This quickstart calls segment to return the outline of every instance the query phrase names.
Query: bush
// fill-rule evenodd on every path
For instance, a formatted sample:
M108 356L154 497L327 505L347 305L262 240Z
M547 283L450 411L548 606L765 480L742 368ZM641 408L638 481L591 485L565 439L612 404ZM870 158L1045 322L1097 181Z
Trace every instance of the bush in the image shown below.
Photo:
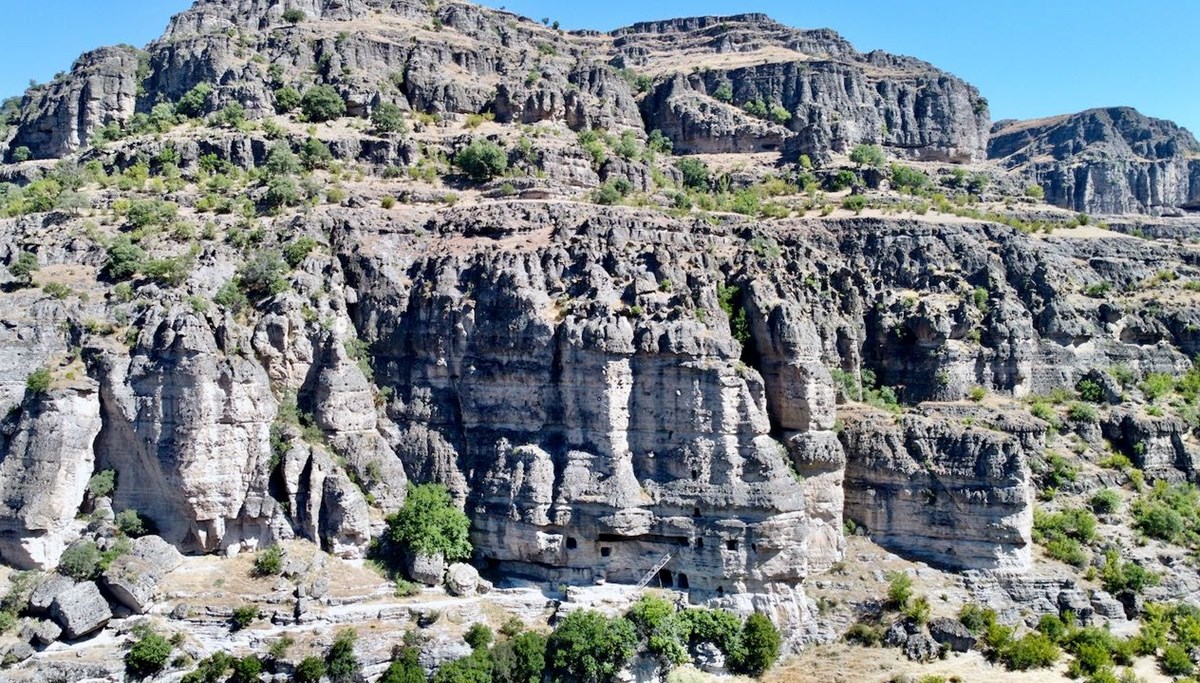
M831 189L834 191L840 191L853 186L861 181L855 172L847 169L844 169L837 172L830 182Z
M865 647L873 647L877 646L882 642L884 635L882 629L860 621L854 623L846 633L844 637L846 641L859 644Z
M294 25L298 24L306 20L307 17L305 11L298 9L286 9L282 15L282 19L287 22Z
M338 632L332 645L326 657L326 669L329 680L333 683L348 683L354 680L360 669L359 662L354 652L354 648L357 638L356 632L352 629L347 628Z
M300 156L304 166L307 170L322 169L326 169L333 160L333 156L331 151L327 145L317 138L309 137L301 147Z
M253 574L260 577L273 576L277 576L282 572L283 556L282 548L278 545L272 545L259 552L255 559L253 570Z
M1135 563L1120 560L1117 551L1109 550L1106 554L1106 561L1105 566L1101 572L1101 579L1106 590L1114 594L1127 590L1137 593L1143 592L1146 588L1158 585L1161 578L1155 573Z
M231 621L233 630L242 630L260 617L260 611L258 606L253 604L239 606L232 611Z
M842 203L842 208L853 211L856 215L860 214L865 208L867 203L866 196L859 194L853 194L846 197Z
M164 670L173 647L170 642L162 636L153 632L148 632L136 641L124 657L124 662L127 675L133 678L140 679L150 677Z
M24 286L30 285L32 281L32 276L40 267L36 255L30 252L21 252L17 258L8 268L10 274L15 278Z
M116 472L112 469L105 469L93 475L89 480L87 486L87 490L91 497L96 498L105 497L111 495L115 489L116 479Z
M175 106L176 113L187 118L199 118L207 114L209 97L213 91L213 87L205 82L194 87L182 96Z
M1168 485L1164 482L1157 482L1152 490L1135 501L1131 509L1134 519L1134 527L1148 536L1179 544L1195 543L1200 537L1197 532L1200 527L1200 494L1195 486L1188 484Z
M213 300L217 305L222 307L235 313L239 312L250 304L249 300L239 287L236 281L229 281L223 285L218 291Z
M487 625L480 623L473 623L464 636L464 640L473 650L486 649L491 643L494 637L492 631Z
M326 670L324 661L320 657L314 656L309 656L300 661L297 665L293 676L295 683L319 683L325 674ZM423 677L421 683L425 683ZM383 680L387 680L386 675Z
M688 660L688 654L686 649L687 631L682 621L677 618L675 605L664 599L652 596L645 596L632 606L625 616L634 626L639 638L646 641L646 650L658 657L659 661L668 667L684 663Z
M997 624L997 614L992 608L983 608L974 604L965 604L960 610L958 618L960 622L972 633L977 635L983 633L988 629Z
M27 146L20 146L11 151L11 158L13 162L19 163L27 161L32 158L32 150Z
M1155 401L1171 392L1174 388L1175 384L1174 380L1170 375L1163 373L1151 373L1143 379L1140 385L1142 391L1148 400Z
M60 557L58 569L59 573L79 581L91 580L98 573L101 554L96 544L90 541L81 541L70 546Z
M931 607L928 599L923 595L912 600L902 611L905 617L911 621L919 625L923 625L929 620L931 613Z
M323 85L318 85L307 90L302 97L300 105L303 113L307 120L314 122L323 122L342 117L346 110L346 104L339 92L331 86Z
M146 259L146 253L139 247L133 244L127 236L122 235L115 238L107 249L107 261L104 269L109 278L116 281L121 281L129 279L136 275L142 267Z
M873 145L860 144L853 149L850 155L850 161L860 166L876 167L882 167L886 160L884 153L881 147Z
M615 205L620 203L632 189L631 183L626 178L616 178L608 181L595 191L593 198L595 203L603 205Z
M738 673L759 677L776 662L779 656L782 640L779 632L770 619L759 613L753 613L746 621L741 632L741 647L730 659L731 670Z
M292 268L297 268L318 245L318 242L313 238L305 236L296 239L286 245L283 249L283 257L285 262Z
M253 259L243 264L239 269L237 278L238 286L249 300L258 302L281 293L288 288L288 282L286 276L289 270L286 264L279 255L273 252L259 252Z
M290 86L285 86L274 91L275 108L278 113L287 113L293 111L300 104L302 97L299 91Z
M998 653L998 657L1009 670L1021 671L1052 666L1058 659L1061 653L1059 647L1045 634L1036 632L1027 634L1019 639L1012 640Z
M711 175L710 171L706 164L695 158L686 157L677 160L675 165L682 175L683 185L688 188L706 192L710 189Z
M34 396L42 394L48 391L52 383L53 377L51 371L47 368L39 368L28 375L26 382L26 389L29 394Z
M1025 195L1038 201L1044 200L1045 196L1045 190L1039 185L1034 184L1026 188Z
M1082 401L1099 404L1104 402L1105 396L1103 388L1098 381L1088 378L1082 378L1075 387Z
M377 683L427 683L425 672L419 662L419 651L413 647L405 647L389 666Z
M525 632L514 636L507 640L496 644L491 651L493 666L493 683L541 683L546 664L547 639L541 634L534 632Z
M1159 659L1160 667L1163 673L1172 676L1188 676L1192 674L1195 668L1187 650L1179 644L1172 643L1165 647Z
M1095 514L1110 514L1116 512L1120 506L1120 496L1114 489L1104 489L1093 495L1090 501L1090 506Z
M232 667L236 662L234 658L224 652L218 651L200 662L196 670L188 674L183 678L182 683L221 683L225 678L226 671Z
M549 671L554 678L584 681L610 681L634 655L637 637L632 624L628 620L621 618L610 619L597 612L589 610L580 610L567 615L559 624L547 642L546 658Z
M888 605L892 608L897 610L902 609L907 605L913 594L912 587L912 580L908 575L900 572L890 572L887 578L889 579L889 585L887 596Z
M968 398L974 402L981 402L986 397L987 393L986 389L981 386L973 386L968 393Z
M1096 423L1099 419L1099 414L1094 406L1084 403L1076 402L1071 404L1068 409L1067 416L1071 421L1079 422Z
M470 655L442 664L433 677L431 683L492 683L492 662L490 654L487 649L473 651Z
M477 182L484 182L504 173L508 165L507 153L497 144L488 140L476 139L456 155L455 162L471 179Z
M892 185L895 189L906 189L912 192L915 192L923 189L930 185L930 178L923 172L917 169L911 167L893 164L891 181Z
M153 527L153 523L133 509L126 509L116 515L115 520L115 524L122 533L131 538L137 538L146 535L152 531Z
M249 655L236 661L233 667L233 674L227 683L257 683L264 667L258 657L253 655Z
M409 485L407 498L401 510L388 517L387 539L402 549L422 554L435 555L441 553L449 562L469 558L471 551L469 533L470 521L464 513L453 506L450 495L445 487L437 484Z
M406 126L403 111L399 106L391 103L382 103L371 113L371 123L376 131L382 133L401 133L406 132Z
M734 93L731 84L727 82L724 82L715 89L712 96L719 101L724 103L728 103L732 102Z

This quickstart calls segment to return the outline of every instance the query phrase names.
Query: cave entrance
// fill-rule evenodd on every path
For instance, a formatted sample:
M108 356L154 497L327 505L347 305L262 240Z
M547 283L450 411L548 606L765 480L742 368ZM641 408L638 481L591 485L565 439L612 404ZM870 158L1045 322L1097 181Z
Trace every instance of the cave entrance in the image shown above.
M668 569L664 568L659 571L658 576L660 587L667 588L674 588L674 578L672 572Z
M690 588L689 581L687 575L681 572L677 576L677 587L682 590L686 590Z

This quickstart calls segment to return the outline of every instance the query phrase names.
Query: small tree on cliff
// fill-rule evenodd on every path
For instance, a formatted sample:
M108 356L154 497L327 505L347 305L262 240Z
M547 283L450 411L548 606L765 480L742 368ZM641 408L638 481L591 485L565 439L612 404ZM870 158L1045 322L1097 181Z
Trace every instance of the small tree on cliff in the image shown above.
M442 554L449 562L469 558L472 548L468 536L470 522L466 515L453 505L450 494L444 486L435 484L410 485L404 507L388 518L387 540L399 550L427 555Z

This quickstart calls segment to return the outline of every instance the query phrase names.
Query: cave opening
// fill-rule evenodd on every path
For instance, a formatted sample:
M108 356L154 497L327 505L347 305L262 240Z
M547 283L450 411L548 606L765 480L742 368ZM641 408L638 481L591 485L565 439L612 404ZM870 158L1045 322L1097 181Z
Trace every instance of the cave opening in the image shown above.
M658 572L658 580L661 588L674 588L674 579L673 574L669 569L663 568Z

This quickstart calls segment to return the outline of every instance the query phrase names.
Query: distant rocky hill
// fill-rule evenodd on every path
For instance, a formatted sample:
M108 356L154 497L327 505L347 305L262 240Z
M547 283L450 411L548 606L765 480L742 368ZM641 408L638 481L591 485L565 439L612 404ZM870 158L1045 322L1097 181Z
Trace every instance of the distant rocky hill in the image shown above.
M217 652L261 657L277 680L289 680L306 655L333 658L335 628L356 628L364 679L376 680L419 648L420 676L481 659L462 643L467 623L522 621L543 632L583 607L623 611L640 581L734 616L702 616L725 628L758 611L780 627L784 652L851 638L896 647L920 662L952 649L984 649L999 668L1015 650L966 632L957 610L985 604L1022 639L1046 616L1135 631L1147 602L1175 602L1200 590L1190 546L1200 535L1189 487L1200 470L1200 268L1196 142L1184 129L1121 109L992 126L986 101L974 87L917 59L856 50L831 30L794 30L759 14L652 21L608 33L576 31L455 0L199 0L149 46L101 48L5 109L0 214L0 560L0 606L0 657L16 681L134 678L123 646L148 639L144 625L181 635L161 646L181 655L148 678L175 681ZM469 524L470 565L404 547L402 570L382 562L397 542L390 525L417 485L440 484ZM618 667L625 680L656 681L685 661L718 676L739 669L740 639L671 625L654 647L644 632ZM929 600L889 597L887 567L915 578ZM1173 505L1177 532L1151 530L1144 513ZM1054 649L1078 656L1066 629ZM1166 656L1143 644L1138 657Z

